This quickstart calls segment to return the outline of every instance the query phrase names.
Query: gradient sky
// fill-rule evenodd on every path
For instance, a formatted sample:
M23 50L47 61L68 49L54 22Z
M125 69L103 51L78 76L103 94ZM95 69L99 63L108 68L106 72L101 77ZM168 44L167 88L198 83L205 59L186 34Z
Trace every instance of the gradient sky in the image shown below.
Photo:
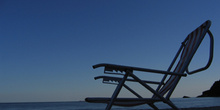
M74 101L83 100L88 96L110 96L115 86L106 85L102 84L100 80L96 81L92 78L103 74L103 68L95 70L92 69L92 65L99 63L109 63L165 70L167 69L181 43L187 35L201 24L207 20L212 20L211 30L215 38L215 47L214 60L209 70L193 75L187 77L182 79L171 97L181 97L185 95L195 97L201 94L205 90L209 89L214 82L220 79L220 74L219 70L220 58L219 45L220 39L220 20L219 7L220 1L216 0L199 0L173 1L169 0L163 1L159 1L141 0L137 1L131 0L110 1L94 0L1 0L0 3L0 93L0 102L27 102L50 101ZM206 41L199 51L192 63L192 69L206 64L207 58L207 43ZM152 79L156 78L150 75L145 77L147 79ZM124 96L128 95L126 92Z

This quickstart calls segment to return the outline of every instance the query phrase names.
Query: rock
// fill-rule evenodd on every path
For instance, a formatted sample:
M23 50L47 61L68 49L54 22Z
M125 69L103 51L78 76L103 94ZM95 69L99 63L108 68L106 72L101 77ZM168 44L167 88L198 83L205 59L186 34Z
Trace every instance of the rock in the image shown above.
M191 98L188 96L183 96L183 98Z
M211 90L204 91L202 95L198 96L199 97L220 97L220 80L218 81L216 81L212 86L210 89Z

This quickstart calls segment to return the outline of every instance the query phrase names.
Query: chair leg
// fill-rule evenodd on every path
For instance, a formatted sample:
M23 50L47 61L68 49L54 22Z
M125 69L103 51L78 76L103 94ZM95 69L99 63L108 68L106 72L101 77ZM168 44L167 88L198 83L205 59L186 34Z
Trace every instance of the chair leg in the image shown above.
M109 103L108 104L105 110L110 110L114 102L118 95L126 80L130 72L129 72L125 74L123 78L119 83L114 92Z
M147 104L155 110L159 110L152 102L151 104Z
M153 93L158 97L164 102L168 104L170 106L175 110L179 110L179 108L178 108L170 101L166 99L153 89L149 86L143 82L136 76L132 74L130 76L134 78L136 80L147 89Z
M181 110L177 107L176 107L170 100L166 103L173 108L175 110Z

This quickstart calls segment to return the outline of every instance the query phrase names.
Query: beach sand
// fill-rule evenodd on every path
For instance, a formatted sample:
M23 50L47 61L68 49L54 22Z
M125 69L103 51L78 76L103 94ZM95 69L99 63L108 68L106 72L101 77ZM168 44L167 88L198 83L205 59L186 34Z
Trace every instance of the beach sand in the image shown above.
M181 108L181 110L220 110L220 106L215 106L217 107L204 107L198 108L200 107L196 108ZM164 110L173 110L171 109L161 109Z

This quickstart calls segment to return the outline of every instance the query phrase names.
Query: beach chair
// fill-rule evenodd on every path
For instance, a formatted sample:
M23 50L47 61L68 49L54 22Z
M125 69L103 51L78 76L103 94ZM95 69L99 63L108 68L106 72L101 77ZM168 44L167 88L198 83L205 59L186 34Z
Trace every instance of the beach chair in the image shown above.
M173 109L178 110L179 108L173 104L170 100L170 97L178 83L181 78L182 77L186 77L188 73L190 75L207 69L210 65L212 61L213 57L213 49L214 41L213 36L209 29L211 25L211 21L209 20L208 20L205 22L200 26L188 35L184 41L183 41L181 46L169 67L166 71L151 69L135 67L118 65L112 64L108 64L104 63L95 65L92 67L95 69L100 67L104 67L104 73L108 74L112 74L110 75L112 76L99 76L94 78L97 79L103 79L103 83L107 83L112 84L113 82L117 84L117 86L111 98L91 97L85 99L85 101L95 103L107 103L106 110L110 110L112 107L112 105L123 106L135 106L144 104L148 104L151 107L156 110L159 109L153 103L161 101L169 105ZM208 62L205 66L195 70L191 71L188 70L188 67L194 55L205 36L207 36L206 33L208 33L210 40L210 46ZM153 96L150 98L145 98L140 95L134 90L130 88L127 84L125 84L126 81L130 81L139 83L141 85L145 88L152 92ZM141 71L142 72L162 74L163 76L160 82L151 81L143 80L140 78L136 76L134 72L139 72ZM134 94L137 98L119 98L117 97L122 87L126 88L129 91ZM155 89L148 85L151 84L156 84L158 85ZM121 77L113 77L112 75L124 75Z

